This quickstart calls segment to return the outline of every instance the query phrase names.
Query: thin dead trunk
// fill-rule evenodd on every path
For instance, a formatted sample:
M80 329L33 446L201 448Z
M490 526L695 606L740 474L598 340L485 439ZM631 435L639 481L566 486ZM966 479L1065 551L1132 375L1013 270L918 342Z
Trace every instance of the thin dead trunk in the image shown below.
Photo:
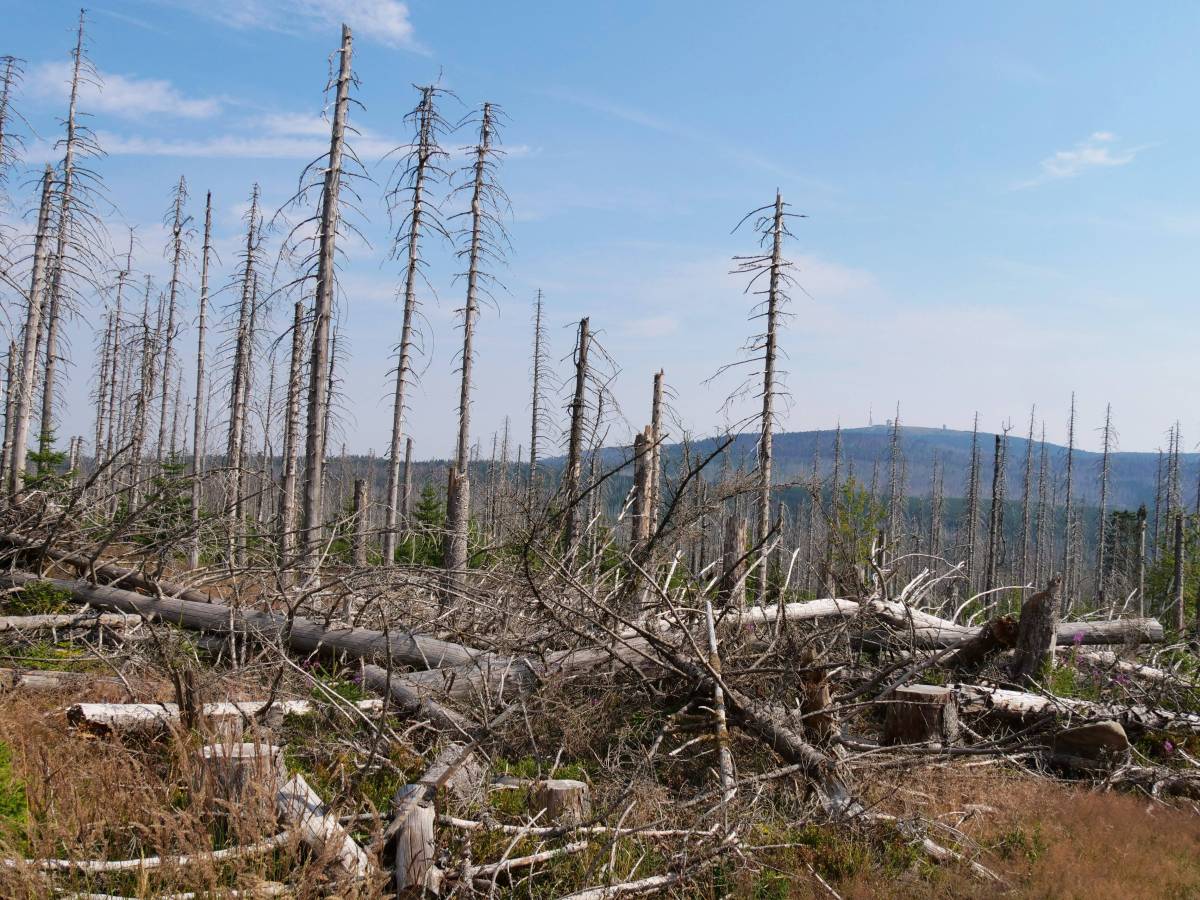
M324 482L327 432L325 425L330 399L330 356L329 338L333 309L336 256L336 241L340 218L339 194L342 180L344 143L351 81L352 36L348 26L343 25L339 67L329 150L322 192L309 389L308 393L303 510L303 551L306 564L315 568L324 530Z
M279 504L279 525L278 544L282 567L289 568L296 551L296 494L299 448L299 414L303 358L304 304L302 300L296 302L294 309L293 331L285 415L282 483Z
M163 359L161 377L161 403L157 450L157 458L161 462L167 440L167 428L175 323L182 268L187 254L185 229L188 221L184 215L184 206L188 198L185 178L181 176L177 187L172 212L171 237L171 278L168 288L168 313L163 348Z
M588 373L588 353L590 341L589 319L585 317L579 322L575 363L576 372L573 398L570 409L570 424L567 459L564 473L563 500L565 507L564 533L568 552L572 552L576 547L581 536L580 517L578 508L580 484L582 473L582 448L584 424L586 413L586 385Z
M195 389L192 455L191 501L190 505L192 533L189 551L189 564L194 569L200 565L200 528L203 481L207 442L205 425L207 413L206 355L208 290L212 224L212 194L208 191L206 198L198 309Z

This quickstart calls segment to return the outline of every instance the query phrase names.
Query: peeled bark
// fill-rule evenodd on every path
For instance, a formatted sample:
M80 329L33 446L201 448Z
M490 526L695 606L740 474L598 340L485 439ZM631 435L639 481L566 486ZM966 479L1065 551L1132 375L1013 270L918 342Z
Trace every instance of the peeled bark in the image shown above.
M23 487L36 372L37 351L40 338L46 276L53 183L53 171L48 164L43 173L41 197L37 224L35 232L31 284L27 302L22 354L19 367L20 377L16 401L16 414L12 446L12 461L9 467L9 493L15 496Z
M343 171L343 156L351 80L352 37L349 27L343 24L339 68L331 129L330 149L326 163L321 203L316 285L314 299L314 319L307 405L307 422L303 511L303 552L306 565L315 568L324 530L324 478L327 434L325 424L329 405L330 383L329 368L331 364L329 338L333 309L337 233L340 219L339 195Z

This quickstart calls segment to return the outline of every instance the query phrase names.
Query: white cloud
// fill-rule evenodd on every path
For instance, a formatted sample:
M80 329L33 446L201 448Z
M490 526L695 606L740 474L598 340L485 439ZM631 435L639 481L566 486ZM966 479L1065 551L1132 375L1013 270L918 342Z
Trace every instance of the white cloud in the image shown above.
M1107 131L1096 131L1070 149L1058 151L1041 161L1041 175L1034 179L1018 184L1017 187L1027 187L1053 180L1073 178L1092 169L1120 167L1131 163L1140 151L1146 149L1146 145L1122 148L1116 135Z
M88 80L81 85L80 106L82 110L91 113L103 113L134 119L163 115L191 119L206 119L214 116L221 111L221 101L213 97L201 98L187 97L168 80L129 76L112 73L99 73L99 84ZM65 103L69 96L73 64L65 61L40 64L31 73L30 82L36 95Z
M341 23L349 25L355 34L391 46L422 50L416 41L407 3L396 0L279 0L172 0L176 5L184 7L199 15L214 19L228 26L241 29L263 29L287 33L302 31L333 30Z

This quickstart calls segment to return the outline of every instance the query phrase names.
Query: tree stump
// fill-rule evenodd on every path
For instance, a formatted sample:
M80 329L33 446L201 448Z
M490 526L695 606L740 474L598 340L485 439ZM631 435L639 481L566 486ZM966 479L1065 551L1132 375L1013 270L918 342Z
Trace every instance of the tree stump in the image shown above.
M395 837L395 886L397 895L402 896L407 892L423 890L433 894L439 894L442 874L435 864L436 850L434 827L436 815L428 784L418 783L401 786L393 802L398 817L403 816L403 822Z
M912 685L896 688L887 707L883 737L885 744L910 744L932 742L939 742L945 745L953 744L959 737L959 721L956 695L950 688L933 685Z
M273 833L277 820L275 800L279 787L286 778L281 747L263 743L219 743L203 747L200 752L193 790L201 805L219 820L224 822L242 839L250 841L259 840L266 834Z
M1059 618L1059 592L1062 582L1061 575L1055 575L1044 590L1027 599L1021 609L1015 655L1010 675L1018 684L1027 685L1038 681L1054 663L1054 655L1057 642L1057 629Z
M530 787L530 812L536 814L544 811L543 820L556 824L572 826L581 824L590 817L591 810L589 786L583 782L570 779L549 779L536 782Z

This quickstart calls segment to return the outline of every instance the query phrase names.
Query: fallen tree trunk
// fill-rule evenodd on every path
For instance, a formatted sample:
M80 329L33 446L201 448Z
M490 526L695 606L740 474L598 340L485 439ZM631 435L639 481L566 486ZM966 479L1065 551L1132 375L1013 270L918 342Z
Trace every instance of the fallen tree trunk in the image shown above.
M955 684L953 687L960 698L960 711L978 713L987 712L1006 718L1022 721L1049 716L1077 717L1087 719L1118 721L1128 732L1158 731L1200 734L1200 714L1182 713L1139 705L1126 706L1071 698L1065 698L970 684Z
M19 587L36 582L44 582L68 593L74 602L137 615L153 620L198 631L225 632L232 628L261 641L284 640L292 650L302 653L324 653L374 661L391 659L395 662L421 668L462 665L486 654L478 650L425 635L402 631L389 633L357 627L333 626L327 627L312 619L272 612L234 609L221 604L174 598L153 598L122 589L78 580L44 579L28 573L10 573L0 577L0 587Z
M71 629L104 627L116 629L135 625L141 622L140 617L132 617L117 613L99 614L85 612L74 614L50 614L0 617L0 632L12 631L31 632L64 629Z
M10 689L19 688L44 691L69 690L93 686L115 687L124 691L128 690L120 679L110 676L101 676L86 672L79 672L48 670L27 670L3 667L0 671L0 689Z
M73 725L103 732L113 731L127 733L160 731L181 724L181 715L177 703L79 703L66 708L67 720ZM281 721L285 715L306 716L328 707L310 700L283 700L273 701L256 700L206 703L198 711L200 717L214 726L261 720L265 714L273 721ZM376 714L381 711L384 701L380 699L369 699L355 702L354 707L367 714Z

